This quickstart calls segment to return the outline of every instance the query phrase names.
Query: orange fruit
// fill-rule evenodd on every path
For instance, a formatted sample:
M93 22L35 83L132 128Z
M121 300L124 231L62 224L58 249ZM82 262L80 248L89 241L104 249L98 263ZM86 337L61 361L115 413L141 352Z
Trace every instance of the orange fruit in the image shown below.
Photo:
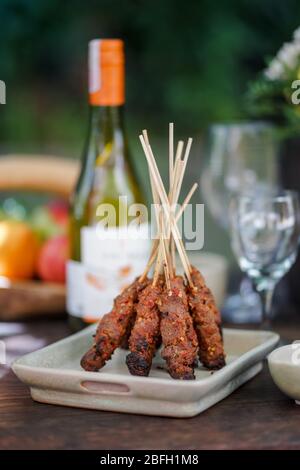
M9 220L0 221L0 276L5 276L11 279L29 279L33 277L35 269L36 260L38 252L38 241L36 236L29 226L24 222Z

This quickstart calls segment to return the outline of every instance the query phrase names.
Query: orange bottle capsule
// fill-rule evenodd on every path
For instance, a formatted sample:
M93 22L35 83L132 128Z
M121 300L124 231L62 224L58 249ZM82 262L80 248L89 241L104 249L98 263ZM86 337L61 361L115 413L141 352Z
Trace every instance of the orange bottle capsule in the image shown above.
M102 40L96 39L89 42L89 101L91 105L98 106L118 106L123 105L125 100L124 79L124 45L122 40L116 39L112 39Z

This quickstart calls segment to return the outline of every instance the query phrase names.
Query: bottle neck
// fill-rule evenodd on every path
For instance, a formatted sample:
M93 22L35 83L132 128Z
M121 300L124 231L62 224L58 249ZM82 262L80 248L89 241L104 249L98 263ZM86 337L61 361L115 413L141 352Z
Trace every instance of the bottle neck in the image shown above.
M124 115L123 106L90 106L90 120L92 131L101 131L101 134L103 134L111 139L116 131L116 130L123 131L124 123Z
M90 126L89 141L88 145L90 150L92 150L91 155L96 166L109 166L113 165L118 161L121 163L124 159L126 146L126 141L124 129L124 114L123 106L90 106Z

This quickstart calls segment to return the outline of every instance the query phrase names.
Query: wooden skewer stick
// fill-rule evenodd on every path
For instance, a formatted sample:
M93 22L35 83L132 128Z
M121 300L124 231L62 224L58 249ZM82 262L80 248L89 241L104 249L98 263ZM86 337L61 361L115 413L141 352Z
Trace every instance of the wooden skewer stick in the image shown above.
M150 146L149 138L148 137L148 133L146 129L145 128L142 132L143 136L147 146Z
M173 185L173 181L174 161L174 125L173 123L169 123L169 190L170 192Z
M158 251L158 249L159 241L157 237L154 242L153 245L148 263L143 273L139 279L141 283L144 280L148 273L156 258ZM198 186L198 185L199 184L195 183L189 192L184 201L178 213L176 214L175 221L178 222L178 221L182 215L188 204L190 200ZM170 271L172 271L173 266L171 264L171 268ZM172 240L174 242L173 237ZM173 277L174 273L172 273ZM169 265L170 267L170 262Z
M166 282L168 290L172 289L171 288L170 281L170 274L169 263L165 242L165 237L164 220L162 216L161 218L161 224L160 239L164 263L164 269Z
M163 239L164 246L163 249L163 253L166 257L166 262L168 262L168 272L171 272L172 276L174 275L174 268L170 261L170 257L169 250L165 241L166 236L169 240L171 233L169 227L166 235L165 233ZM149 140L147 130L143 130L143 135L145 143L149 151L151 158L152 156L152 161L156 167L157 171L157 175L160 180L162 188L164 189L163 185L156 163L155 158L152 151ZM180 141L177 148L176 157L176 168L179 167L181 155L183 150L183 146L184 142ZM174 173L172 180L173 183L177 184L178 175L176 172L176 180ZM170 160L172 160L173 165L173 156L172 154ZM153 177L152 178L153 185L154 184ZM171 189L173 192L173 185ZM164 230L162 225L163 232Z
M177 203L178 197L180 191L183 178L183 174L185 170L187 160L191 143L190 142L185 153L185 162L180 160L180 158L177 158L175 164L176 168L173 180L172 196L170 212L170 217L174 215L174 209ZM182 249L179 253L180 257L184 256L185 260L184 264L188 269L191 273L191 267L182 242L177 225L177 224L173 225L173 229L176 231L176 235L173 234L172 226L170 223L171 237L171 251L173 263L175 266L175 256L174 237L178 238L178 243L180 243ZM183 147L183 141L181 146L178 145L179 150L177 155L181 155Z
M153 180L160 198L163 206L165 205L165 211L169 204L167 196L164 188L163 183L156 164L151 147L150 146L146 146L146 144L142 135L139 136L139 137L142 144L145 155L147 159L150 170L151 171L153 176Z
M155 213L157 225L158 228L159 226L159 221L157 212L156 207L158 206L160 202L156 187L154 183L152 174L149 167L150 182L153 202L155 206ZM158 252L158 247L159 241L155 239L155 242L153 246L151 255L145 270L141 278L142 279L147 275L151 267L155 260L156 256ZM143 130L143 134L145 141L147 145L150 145L148 135L146 130Z
M144 136L140 135L140 140L142 144L147 161L148 161L149 169L153 176L153 183L156 187L156 190L159 195L162 202L164 204L168 207L169 203L157 166L148 138L146 129L143 132ZM180 156L182 152L183 145L183 141L179 142L177 150L177 155L176 160L179 160L178 164L180 167L180 174L176 178L177 182L178 180L177 187L180 181L182 181L184 172L189 154L190 149L192 141L191 137L188 142L187 148L185 154L184 161L180 161ZM178 200L174 198L175 203Z
M174 186L173 204L177 204L181 188L183 175L184 169L184 162L180 160L178 166L178 175L177 179L176 186Z
M146 158L148 162L149 170L152 175L152 179L157 191L160 196L161 201L169 207L169 202L159 173L153 153L150 145L148 140L147 131L144 130L142 135L139 136Z
M182 169L176 190L175 196L175 200L177 201L179 197L183 180L184 175L186 168L187 163L189 156L192 143L192 138L189 138L188 141L183 161Z
M175 203L176 205L175 195L177 186L181 171L182 171L182 165L181 156L184 144L184 142L183 141L179 141L177 148L175 162L173 174L173 183L169 193L169 201L171 205L172 210L174 205Z
M172 277L176 276L175 275L176 258L175 253L175 243L172 235L170 238L170 254L172 270Z
M189 282L191 286L193 285L190 274L191 272L191 266L184 248L183 242L180 235L177 225L173 219L168 198L159 172L157 166L150 144L147 145L142 134L139 137L153 177L153 181L155 185L161 201L162 203L162 207L166 215L166 219L170 225L172 235L174 238L177 250L179 254L186 275ZM188 158L190 147L191 147L192 139L189 139L188 145L185 154L184 160L185 166ZM145 133L146 137L147 139L147 134ZM180 151L179 149L177 156Z
M139 137L152 174L153 178L155 184L162 203L162 206L171 229L180 258L186 275L189 282L192 287L193 285L190 274L191 270L191 266L187 257L179 232L177 225L173 222L173 218L171 214L169 203L156 163L152 150L150 146L146 146L143 135L140 135Z
M193 287L193 283L191 277L191 266L187 258L187 257L181 238L178 238L177 233L174 237L174 241L182 263L186 276L191 287ZM171 222L173 228L174 224L172 219Z
M158 251L159 243L159 239L155 239L151 252L149 260L145 269L139 279L140 282L144 281L156 258ZM195 183L192 187L185 199L178 213L176 214L175 221L178 222L178 221L182 215L188 204L191 198L196 190L198 186L198 183ZM171 275L174 276L173 266L171 263ZM172 262L174 262L173 260L172 253L171 256ZM172 237L173 247L174 245L174 241ZM169 265L170 267L170 263L169 261Z
M150 176L150 181L152 193L153 200L154 204L159 204L159 198L153 179L152 175L149 168ZM144 139L147 146L148 147L150 147L150 145L147 130L143 130L142 132L143 132Z
M160 236L159 240L157 241L159 242L158 247L158 251L154 273L152 285L154 286L156 285L161 271L162 265L163 259L162 261L163 254L162 250L161 237L161 233L162 229L161 224L162 218L160 213L158 218L159 220L159 224L158 229Z
M181 189L183 179L189 155L192 143L192 139L190 138L189 137L185 153L184 158L182 162L180 162L180 170L177 185L174 196L172 202L174 206L177 203L178 199ZM185 258L185 264L188 268L190 273L191 267L187 256L181 239L180 238L180 243L182 247L182 254ZM175 257L174 248L172 249L173 253L173 258ZM176 227L173 227L177 229L177 224ZM197 188L194 188L194 192L195 190Z
M176 224L178 222L187 206L189 202L196 190L198 186L198 183L194 183L194 184L190 190L181 206L181 207L175 217Z
M181 140L179 140L177 146L175 160L176 163L176 160L180 160L181 158L182 153L184 145L184 142Z
M153 244L149 260L146 267L139 280L141 282L145 279L148 273L152 266L155 261L158 251L159 240L157 238ZM176 216L175 221L178 222L191 198L198 186L196 182L189 192L184 201L177 215ZM167 257L168 255L168 263L170 271L171 276L173 277L175 273L174 274L174 269L175 247L173 238L170 240L172 241L171 250L173 253L169 253L165 246ZM158 195L156 189L154 185L152 175L150 171L150 173L152 190L153 194L153 199L155 194L156 204L160 203L159 202ZM158 219L157 215L157 211L155 211L156 215L156 219Z
M139 277L140 282L144 280L148 274L148 273L156 259L158 255L159 249L159 238L158 238L154 241L149 260L145 269L140 278ZM159 220L157 208L159 206L160 202L159 198L153 178L152 173L149 166L149 171L151 188L152 194L153 202L155 206L155 216L156 218L157 226L159 229ZM150 146L149 141L148 134L146 130L143 130L143 135L147 146Z
M187 206L189 202L196 190L199 184L195 183L190 190L185 199L181 207L175 217L175 221L177 224ZM170 254L172 261L172 265L175 265L175 244L173 236L171 239L170 248L171 254ZM190 270L190 265L189 267L189 272Z
M159 246L156 262L155 268L154 272L152 285L155 286L156 286L161 270L162 262L162 254L161 243Z
M182 164L181 160L181 156L184 145L184 141L179 141L177 147L173 177L172 182L172 186L169 193L169 201L171 206L171 210L174 214L176 205L175 196L176 190L181 169ZM175 275L175 266L176 262L175 255L175 244L171 230L169 225L168 230L170 240L169 244L169 248L171 260L171 263L173 267L173 275Z
M173 178L173 184L170 192L169 199L172 213L175 214L177 200L176 202L175 198L176 190L181 170L182 172L182 161L178 158L176 158L174 173ZM175 255L175 243L172 234L170 226L169 225L170 250L170 254L172 261L172 266L176 267L175 266L176 262ZM177 153L177 156L180 157L180 156L182 152L183 146L180 147ZM172 274L175 274L175 269L173 269L174 273Z
M164 252L163 254L163 248L161 244L163 232L163 215L161 207L161 205L155 205L155 209L156 217L158 228L159 239L157 239L158 247L158 251L156 260L156 264L154 274L153 281L153 285L154 287L157 283L158 278L161 272L163 261ZM165 271L165 266L163 266L163 267Z
M147 265L144 271L140 277L139 280L139 282L143 282L148 274L148 273L156 259L158 251L159 245L159 239L155 239L155 240L153 244L149 260L148 261Z
M148 147L144 140L143 135L139 136L149 167L150 171L152 172L153 180L160 198L164 210L168 219L169 219L170 207L168 198L166 194L164 186L159 172L157 166L150 144ZM173 226L173 230L179 235L178 228L177 226Z

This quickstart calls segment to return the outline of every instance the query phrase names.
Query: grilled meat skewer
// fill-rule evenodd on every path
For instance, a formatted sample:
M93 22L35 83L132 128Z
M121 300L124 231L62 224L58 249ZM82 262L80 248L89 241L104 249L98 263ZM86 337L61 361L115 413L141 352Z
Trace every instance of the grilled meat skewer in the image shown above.
M148 376L152 365L152 359L155 353L159 339L160 333L160 314L157 306L157 302L161 293L161 285L154 286L151 284L141 291L138 297L138 302L136 308L136 319L129 341L129 348L131 352L126 356L126 362L131 375Z
M210 369L219 369L225 365L225 356L220 325L220 315L216 306L211 292L206 285L202 276L198 270L193 267L192 270L191 275L194 286L193 288L188 287L188 294L190 310L193 320L198 339L199 347L199 358L203 365Z
M113 309L102 317L98 326L92 347L83 357L81 361L81 366L88 371L96 371L103 367L105 364L111 357L116 348L120 346L125 337L129 327L135 314L135 305L140 291L146 286L149 281L141 282L135 280L132 284L125 289L114 301Z
M167 361L168 370L171 376L176 379L186 379L188 380L195 379L194 372L194 367L197 360L198 345L197 344L197 338L190 315L188 311L188 305L183 278L177 275L174 279L170 280L171 290L165 288L158 305L162 315L161 320L161 333L163 345L162 356Z

